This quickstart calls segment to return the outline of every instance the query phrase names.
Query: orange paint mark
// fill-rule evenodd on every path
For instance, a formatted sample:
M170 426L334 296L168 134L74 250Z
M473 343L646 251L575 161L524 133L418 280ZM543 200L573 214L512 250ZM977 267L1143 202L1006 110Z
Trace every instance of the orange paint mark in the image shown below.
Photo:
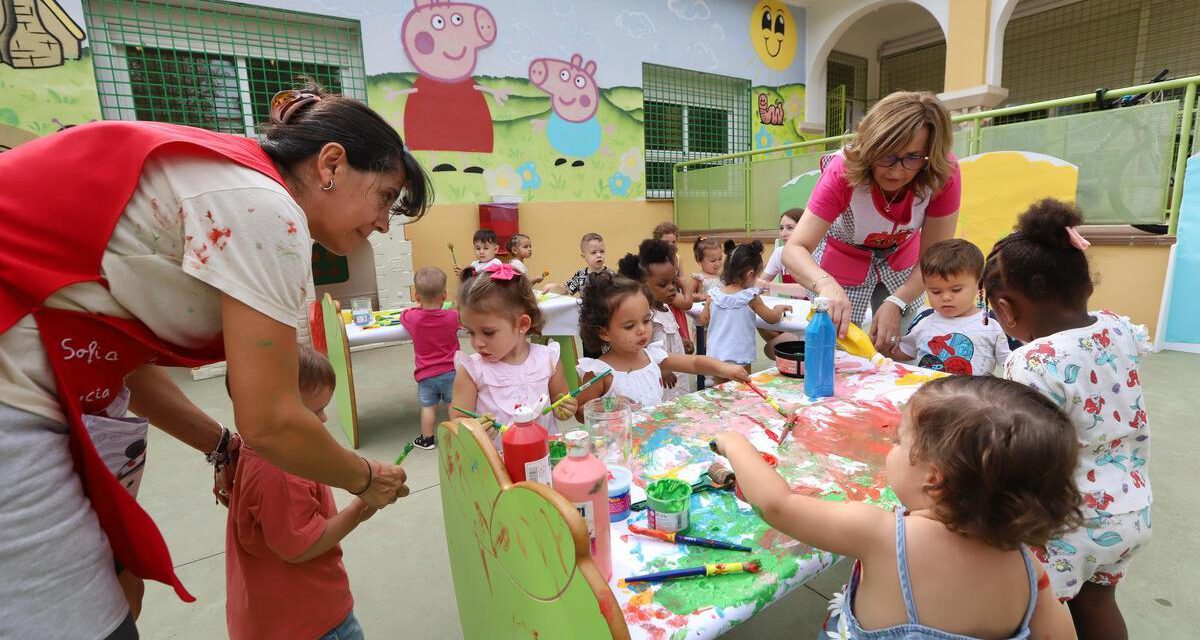
M502 526L500 531L495 540L495 547L503 550L508 551L511 545L511 541L509 537L509 532L507 526Z
M297 234L297 228L295 222L288 220L287 223L287 234Z
M494 595L494 591L490 575L490 569L488 565L486 557L482 548L479 549L481 563L485 572L485 574L490 593Z
M214 217L210 209L206 211L205 216L211 222L215 222Z

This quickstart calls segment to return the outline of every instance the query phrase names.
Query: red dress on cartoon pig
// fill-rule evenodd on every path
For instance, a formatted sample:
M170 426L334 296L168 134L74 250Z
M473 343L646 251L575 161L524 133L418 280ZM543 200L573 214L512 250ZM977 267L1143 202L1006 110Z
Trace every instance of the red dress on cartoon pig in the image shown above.
M402 26L402 42L407 56L420 74L408 94L404 115L404 136L409 149L490 153L493 149L493 126L489 108L472 75L477 59L478 50L491 45L496 39L496 26L493 16L487 9L473 4L435 0L416 0Z
M490 153L493 149L493 125L489 109L483 96L475 87L473 78L451 83L443 82L422 75L414 83L414 93L409 94L404 113L404 134L406 145L413 150L434 150Z

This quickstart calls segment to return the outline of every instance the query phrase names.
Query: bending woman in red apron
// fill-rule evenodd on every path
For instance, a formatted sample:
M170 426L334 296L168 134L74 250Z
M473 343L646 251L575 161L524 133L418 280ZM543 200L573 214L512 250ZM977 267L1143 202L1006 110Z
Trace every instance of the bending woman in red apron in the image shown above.
M8 176L0 195L0 369L0 631L0 637L57 638L135 638L137 633L114 571L114 562L134 575L170 584L184 601L193 600L175 575L168 549L156 526L97 452L114 433L103 419L123 417L125 400L140 416L220 461L227 451L230 435L193 405L159 366L193 367L226 359L238 432L259 454L283 470L355 493L377 508L408 494L403 468L360 457L338 445L311 411L304 408L298 390L296 333L309 287L312 239L339 255L348 253L374 231L387 231L391 213L416 219L427 209L427 178L392 127L363 104L311 88L281 93L272 103L271 122L262 141L159 123L104 122L80 126L27 143L0 156L0 175Z
M858 125L855 138L825 166L798 225L787 242L783 257L784 266L810 291L830 299L830 315L843 337L850 321L861 325L869 309L874 312L869 334L881 353L891 353L902 334L901 316L914 313L924 304L924 286L918 263L923 249L955 234L962 182L957 162L951 151L951 119L943 104L930 93L896 92L879 101Z

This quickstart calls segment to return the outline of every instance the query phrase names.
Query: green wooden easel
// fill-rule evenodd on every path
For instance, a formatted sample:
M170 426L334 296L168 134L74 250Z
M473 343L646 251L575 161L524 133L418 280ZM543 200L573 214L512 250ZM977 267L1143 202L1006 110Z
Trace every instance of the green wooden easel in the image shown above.
M618 602L589 556L587 527L572 504L547 486L529 482L512 483L493 445L475 420L465 419L440 424L437 436L442 499L449 556L464 638L471 640L523 637L628 640L630 636Z

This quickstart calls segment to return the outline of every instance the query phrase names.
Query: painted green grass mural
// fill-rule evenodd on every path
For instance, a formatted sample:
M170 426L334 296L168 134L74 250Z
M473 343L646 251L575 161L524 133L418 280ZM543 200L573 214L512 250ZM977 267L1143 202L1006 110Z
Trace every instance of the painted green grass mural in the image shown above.
M476 82L492 89L509 92L508 98L501 105L490 95L485 96L493 119L494 150L491 154L455 152L417 151L416 156L428 169L444 163L460 170L433 173L438 203L488 202L493 196L516 195L528 201L629 200L643 197L645 192L641 88L632 87L602 89L597 119L603 133L601 148L593 155L583 159L583 167L572 167L570 161L556 167L555 161L563 156L550 145L543 123L551 114L550 96L523 78L475 76ZM403 112L406 96L397 93L410 88L417 77L415 73L389 73L368 77L368 103L403 134ZM461 168L474 165L484 168L483 174L462 173Z
M12 127L39 136L56 131L63 125L79 124L100 118L100 108L90 53L85 50L79 60L67 60L61 66L38 69L16 69L0 64L0 126Z

